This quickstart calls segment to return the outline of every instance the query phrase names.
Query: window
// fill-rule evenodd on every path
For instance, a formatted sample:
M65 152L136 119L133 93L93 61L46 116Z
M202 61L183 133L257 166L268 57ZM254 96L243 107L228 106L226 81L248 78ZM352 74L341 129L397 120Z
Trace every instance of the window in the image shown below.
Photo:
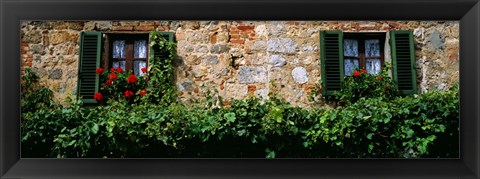
M111 51L109 54L109 66L116 68L120 67L125 71L133 71L134 74L138 76L143 76L144 74L141 70L141 68L146 68L148 60L147 61L148 52L147 47L148 35L144 34L139 34L135 35L111 35L111 40L110 47Z
M109 38L104 38L102 32L81 32L78 74L77 97L81 97L84 104L97 104L93 97L94 94L99 91L99 79L95 72L97 68L102 67L108 69L111 67L120 68L133 71L135 75L143 75L141 68L148 66L148 60L149 56L160 57L164 56L160 51L154 48L147 48L149 43L149 36L146 34L111 34L104 36ZM173 41L173 32L156 32L160 35L163 36L170 41Z
M341 89L341 84L345 76L351 76L353 72L356 68L365 69L370 74L379 74L384 64L384 53L385 33L344 33L341 31L321 31L320 35L322 82L322 93L326 96L331 95L336 91ZM414 51L413 42L413 35L412 31L389 31L390 36L389 41L392 60L392 76L400 91L404 94L416 93L417 89Z
M384 33L345 33L343 42L344 62L344 76L352 76L355 69L364 69L370 74L379 74L384 63L384 56L383 52L385 35Z

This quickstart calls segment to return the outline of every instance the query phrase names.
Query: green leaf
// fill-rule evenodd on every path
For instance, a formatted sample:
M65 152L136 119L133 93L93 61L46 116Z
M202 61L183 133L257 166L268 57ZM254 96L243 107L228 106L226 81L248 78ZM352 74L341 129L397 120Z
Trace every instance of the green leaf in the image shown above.
M369 133L367 136L367 139L371 140L373 135L373 133Z
M91 129L91 131L93 134L97 134L99 130L99 128L98 124L94 123Z

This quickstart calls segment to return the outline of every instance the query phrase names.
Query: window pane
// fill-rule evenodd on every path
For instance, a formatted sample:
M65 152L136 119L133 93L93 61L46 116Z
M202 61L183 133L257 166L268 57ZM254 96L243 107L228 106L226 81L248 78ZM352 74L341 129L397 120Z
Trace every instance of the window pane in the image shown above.
M381 70L381 63L379 59L367 59L366 62L366 67L367 73L372 74L379 74Z
M146 40L138 40L134 42L134 58L146 58Z
M125 49L125 41L123 40L118 40L113 42L113 55L112 53L113 58L126 58Z
M345 76L352 76L354 71L359 67L359 61L356 59L346 59L344 60L345 72Z
M366 57L380 56L380 41L377 39L371 39L369 40L365 40L365 53Z
M146 73L143 73L141 69L144 68L146 68L146 62L144 61L139 60L135 60L134 63L134 74L138 76L142 76Z
M113 68L118 68L118 67L122 68L123 71L125 71L126 67L126 61L114 61L113 64Z
M351 56L358 57L359 54L358 49L358 42L357 40L349 39L345 39L344 42L344 56Z

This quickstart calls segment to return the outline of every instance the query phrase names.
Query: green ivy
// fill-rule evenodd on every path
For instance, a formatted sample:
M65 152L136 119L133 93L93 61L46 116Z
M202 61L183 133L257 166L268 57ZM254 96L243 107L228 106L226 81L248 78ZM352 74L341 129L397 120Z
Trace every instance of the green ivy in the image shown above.
M378 76L363 73L357 76L347 77L343 89L333 98L339 105L334 108L316 108L310 109L293 106L285 100L273 95L265 101L254 97L233 101L230 106L216 105L222 99L214 92L208 92L204 102L187 105L177 102L173 74L174 45L154 33L150 35L153 40L152 47L162 47L168 58L155 58L150 65L144 84L148 92L146 96L136 98L134 102L114 99L122 94L112 93L112 98L104 105L83 107L80 100L73 101L67 106L54 105L50 99L52 93L42 92L40 102L31 99L42 87L33 87L35 83L33 75L28 72L22 84L22 114L22 156L31 157L206 157L259 157L274 158L291 157L326 158L346 157L379 158L458 157L459 111L459 100L458 85L447 91L431 91L420 95L400 96L394 91L393 84L386 74L382 73L380 81ZM119 84L118 88L124 87L129 84Z

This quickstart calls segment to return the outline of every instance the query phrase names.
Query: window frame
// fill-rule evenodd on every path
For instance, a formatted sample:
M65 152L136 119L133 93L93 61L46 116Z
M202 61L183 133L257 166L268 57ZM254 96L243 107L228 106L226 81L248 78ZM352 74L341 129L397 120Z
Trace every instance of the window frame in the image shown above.
M113 58L112 49L113 51L113 42L117 40L125 40L126 55L125 62L126 60L125 71L131 70L134 74L134 60L141 60L146 62L146 66L148 69L149 63L150 46L149 48L150 40L148 33L107 33L104 42L104 47L105 49L103 53L102 63L105 69L109 69L113 67L113 62L118 60ZM146 58L134 58L134 40L146 40ZM131 57L128 56L131 55Z
M378 57L373 57L375 59L380 59L380 61L381 65L380 70L382 70L385 63L385 56L384 54L386 38L386 33L388 32L361 32L357 33L347 32L343 32L343 40L342 38L343 45L346 39L350 39L357 40L358 44L359 56L357 57L346 56L343 54L341 55L344 55L343 60L345 61L346 58L357 58L359 61L359 68L362 69L366 69L366 64L367 58L365 54L365 40L374 39L379 39L380 49L380 56ZM348 75L344 75L347 76L352 76L352 74ZM343 67L345 71L345 64Z

